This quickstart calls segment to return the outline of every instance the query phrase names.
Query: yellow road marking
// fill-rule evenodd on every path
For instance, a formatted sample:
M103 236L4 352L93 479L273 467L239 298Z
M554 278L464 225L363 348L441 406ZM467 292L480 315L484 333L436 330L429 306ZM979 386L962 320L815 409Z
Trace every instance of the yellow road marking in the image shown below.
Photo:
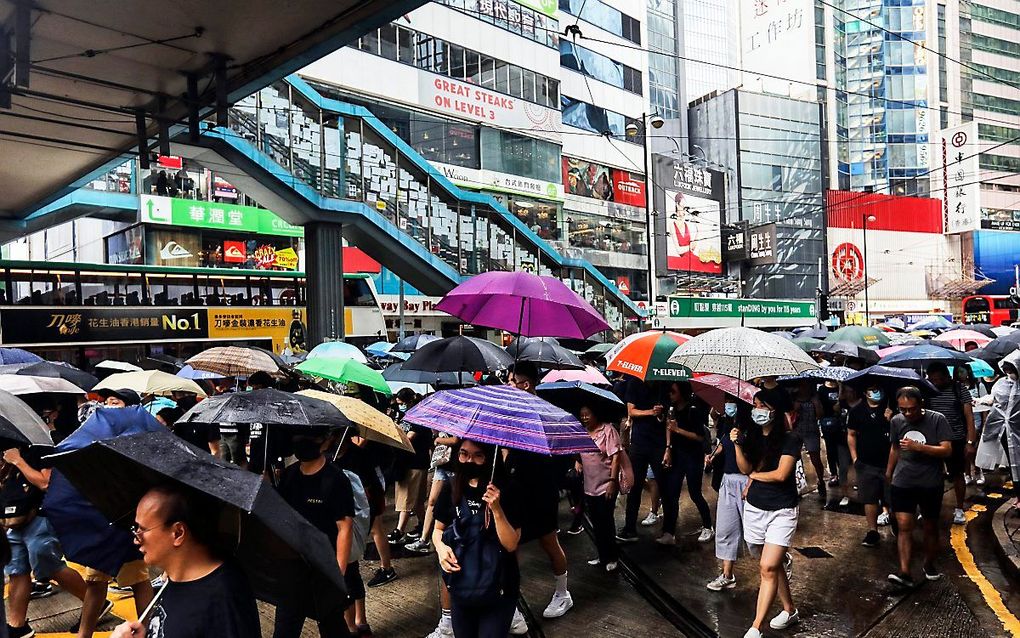
M953 526L951 532L951 544L959 561L963 567L967 575L978 588L986 602L999 619L1005 629L1011 636L1020 637L1020 620L1006 607L1000 594L982 573L977 566L973 556L966 543L967 533L966 529L969 522L978 516L978 512L987 509L982 505L975 505L965 513L967 524Z
M1002 498L1002 494L997 492L987 493L987 497L991 499L1000 499Z

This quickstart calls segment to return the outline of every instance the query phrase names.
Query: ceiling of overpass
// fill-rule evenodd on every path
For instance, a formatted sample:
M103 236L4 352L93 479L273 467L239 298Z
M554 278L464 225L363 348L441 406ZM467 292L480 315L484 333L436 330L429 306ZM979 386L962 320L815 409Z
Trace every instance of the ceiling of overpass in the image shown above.
M185 122L191 103L199 104L207 114L216 100L218 59L227 101L238 99L340 47L372 28L423 4L425 0L180 0L171 3L112 0L0 0L0 217L19 218L68 191L80 179L137 146L136 113L144 109L147 136L156 136L160 123ZM199 100L187 101L188 74L192 74ZM9 91L9 106L5 105L4 88Z

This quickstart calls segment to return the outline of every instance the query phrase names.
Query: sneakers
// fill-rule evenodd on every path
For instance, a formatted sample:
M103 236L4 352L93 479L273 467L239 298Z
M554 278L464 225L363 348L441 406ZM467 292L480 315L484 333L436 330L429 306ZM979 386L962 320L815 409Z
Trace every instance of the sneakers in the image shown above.
M661 545L671 546L676 544L674 534L664 533L659 537L655 539L655 542Z
M97 624L108 614L112 611L114 605L112 601L106 600L100 614L97 618ZM80 612L77 621L73 624L69 630L70 633L77 634L79 631L81 620ZM23 636L34 635L34 630L29 634L22 634Z
M848 497L843 497L839 502L839 507L844 508L848 507L850 503L850 501Z
M938 569L936 565L932 563L926 563L923 567L923 572L927 580L932 581L936 581L942 579L942 573Z
M883 511L879 515L877 519L877 524L881 527L890 525L890 517L888 513Z
M641 521L640 525L644 527L650 527L655 525L661 519L661 515L655 513L650 511L646 518Z
M405 540L416 540L420 538L422 534L422 528L418 527L411 531L406 533L404 537Z
M370 587L377 587L396 580L398 576L393 568L385 569L379 568L367 584Z
M704 527L701 531L698 537L698 541L703 543L711 541L714 537L715 532L713 528Z
M757 629L751 626L744 635L744 638L762 638L762 633Z
M955 508L953 516L953 525L963 525L967 522L965 514L963 510L959 508Z
M978 469L976 473L976 477L975 482L977 485L981 486L985 485L986 481L985 476L982 470Z
M632 543L637 542L638 538L637 533L632 531L626 530L620 530L616 535L616 541L623 543Z
M431 552L431 545L427 540L422 539L413 541L404 545L404 549L410 552L420 554L427 554Z
M510 631L510 635L523 635L527 634L529 629L526 621L519 609L515 609L514 617L511 624ZM451 629L451 636L452 632L452 626Z
M573 607L573 603L572 598L568 592L561 593L555 592L549 604L543 612L543 617L548 619L557 618L562 616Z
M792 614L784 610L783 610L771 620L769 624L772 629L779 630L785 629L799 622L799 611L795 609Z
M452 624L441 621L434 631L427 636L427 638L455 638L454 633L452 628Z
M590 566L596 567L601 565L601 560L597 557L587 561L587 564Z
M965 485L969 486L973 484L974 483L974 479L970 474L966 474L964 477L965 481Z
M56 593L56 591L52 584L48 582L33 581L29 597L33 600L51 596Z
M905 588L912 588L915 586L915 582L909 574L897 573L890 573L887 578L890 582Z
M793 571L793 560L792 555L788 552L786 552L784 557L783 566L786 576L788 583L792 581Z
M400 544L405 538L405 534L397 529L393 529L387 536L387 540L392 544Z
M571 526L567 531L567 534L572 535L578 535L584 532L583 520L579 517L576 517Z
M35 631L27 623L20 627L13 627L7 623L7 631L9 638L31 638L35 635Z
M829 480L828 481L828 486L832 487L839 486L840 482L838 476L831 476Z
M862 546L866 547L873 548L878 546L881 538L878 532L874 530L869 530L862 541Z
M733 589L736 585L736 581L734 575L727 579L723 574L719 574L715 579L709 582L706 586L708 590L717 592L726 589Z

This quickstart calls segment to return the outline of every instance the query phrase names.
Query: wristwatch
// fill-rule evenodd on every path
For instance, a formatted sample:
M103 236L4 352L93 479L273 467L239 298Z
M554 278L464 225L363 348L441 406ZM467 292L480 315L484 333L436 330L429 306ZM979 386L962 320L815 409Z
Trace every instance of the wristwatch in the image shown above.
M975 442L972 440L968 440L967 439L966 444L971 446L975 445Z

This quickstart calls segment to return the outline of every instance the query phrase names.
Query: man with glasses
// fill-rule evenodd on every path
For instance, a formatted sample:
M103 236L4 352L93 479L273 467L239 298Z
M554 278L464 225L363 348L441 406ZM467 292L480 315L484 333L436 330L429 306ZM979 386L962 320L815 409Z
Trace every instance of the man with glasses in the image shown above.
M215 545L215 526L219 517L212 504L178 488L168 486L151 488L138 503L132 530L146 564L164 569L167 581L156 605L144 620L121 623L113 633L111 638L248 638L261 635L258 612L253 593L245 575L237 564L222 559Z
M913 542L912 535L918 509L921 513L924 536L924 556L923 573L928 580L937 580L942 577L935 564L939 546L938 524L943 496L943 471L945 459L952 453L952 433L949 423L941 413L924 409L924 397L916 387L909 386L900 389L896 395L900 414L891 419L891 447L886 472L886 481L890 486L890 501L898 526L897 538L899 561L899 570L888 575L888 580L903 587L913 587L915 583L910 574L910 563Z

